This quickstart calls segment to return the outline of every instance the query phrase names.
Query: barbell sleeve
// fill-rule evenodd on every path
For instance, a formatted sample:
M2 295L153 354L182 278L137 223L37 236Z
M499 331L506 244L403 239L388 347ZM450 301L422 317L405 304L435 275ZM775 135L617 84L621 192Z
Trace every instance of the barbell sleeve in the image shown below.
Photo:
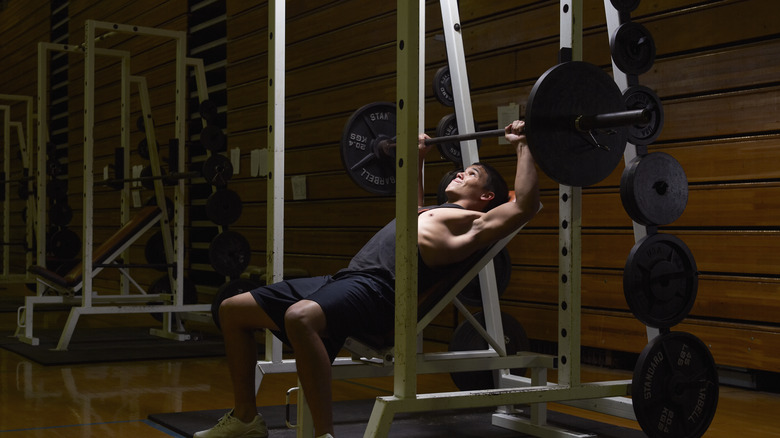
M581 115L576 117L574 121L574 128L580 131L585 132L597 129L612 128L633 125L643 125L649 122L652 113L650 108L623 111L593 115Z

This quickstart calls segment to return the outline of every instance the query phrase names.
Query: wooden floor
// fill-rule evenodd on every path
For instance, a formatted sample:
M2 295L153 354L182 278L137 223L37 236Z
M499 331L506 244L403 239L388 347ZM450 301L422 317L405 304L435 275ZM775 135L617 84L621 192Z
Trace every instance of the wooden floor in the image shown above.
M43 437L161 437L179 436L147 420L148 414L229 408L232 402L224 358L169 360L65 366L42 366L0 348L0 438ZM780 437L780 395L722 386L717 415L705 437ZM382 378L334 382L334 396L337 400L368 399L391 393L392 379ZM284 404L285 394L288 388L295 386L295 376L275 374L264 377L258 402L261 406ZM423 376L419 380L419 392L436 392L454 389L449 376ZM583 371L583 381L630 379L629 372L585 367ZM554 409L601 421L638 429L635 422L551 404Z

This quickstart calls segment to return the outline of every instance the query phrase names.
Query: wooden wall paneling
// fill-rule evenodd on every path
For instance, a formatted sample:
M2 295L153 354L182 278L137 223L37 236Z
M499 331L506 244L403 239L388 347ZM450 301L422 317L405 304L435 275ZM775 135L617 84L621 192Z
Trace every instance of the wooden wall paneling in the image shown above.
M704 341L710 347L717 364L739 367L752 367L777 372L780 368L780 363L772 349L777 347L778 338L770 328L726 323L715 323L685 322L675 327L676 330L692 333ZM647 342L644 325L630 316L623 316L609 312L585 311L582 315L582 344L612 350L639 353ZM505 306L504 310L523 322L530 338L555 342L557 339L557 313L556 306L537 306L524 307Z
M697 320L713 320L743 322L754 320L770 323L780 322L780 280L768 277L762 278L705 274L700 274L696 301L688 319ZM516 306L522 306L528 304L546 304L555 305L558 299L557 288L557 267L520 266L514 265L510 284L502 298L506 302ZM629 312L623 293L623 270L593 269L583 269L582 284L582 306L587 309L606 309L618 311ZM733 306L735 301L741 302L738 306Z

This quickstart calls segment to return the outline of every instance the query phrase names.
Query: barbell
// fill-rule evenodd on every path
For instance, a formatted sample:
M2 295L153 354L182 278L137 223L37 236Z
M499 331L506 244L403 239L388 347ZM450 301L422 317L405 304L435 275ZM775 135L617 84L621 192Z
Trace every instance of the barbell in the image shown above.
M535 83L527 101L525 133L529 147L540 169L558 183L571 186L588 186L598 183L611 174L623 157L630 127L645 126L661 111L660 105L636 105L628 109L623 95L611 76L595 65L579 61L558 64L546 71ZM395 177L395 105L388 102L376 102L364 106L353 113L346 123L341 142L342 161L350 177L361 187L373 193L388 195L394 193ZM503 128L425 139L426 144L432 144L504 136Z

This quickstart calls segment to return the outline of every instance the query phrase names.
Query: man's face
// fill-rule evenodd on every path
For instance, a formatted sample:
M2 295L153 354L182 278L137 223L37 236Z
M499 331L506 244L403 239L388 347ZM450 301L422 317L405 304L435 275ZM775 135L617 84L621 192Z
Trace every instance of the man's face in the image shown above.
M453 202L460 199L480 200L486 193L490 193L485 188L488 178L486 171L481 166L473 165L468 167L463 171L458 173L454 179L450 182L445 191L450 202Z

